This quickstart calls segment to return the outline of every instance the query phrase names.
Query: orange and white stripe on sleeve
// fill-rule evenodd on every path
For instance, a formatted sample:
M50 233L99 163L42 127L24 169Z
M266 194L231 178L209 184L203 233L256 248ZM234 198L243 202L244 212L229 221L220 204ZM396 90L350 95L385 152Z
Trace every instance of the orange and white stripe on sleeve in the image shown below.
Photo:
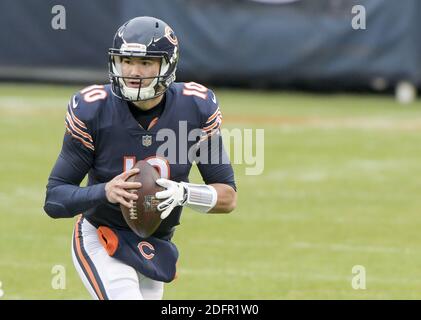
M201 141L208 139L210 137L215 134L219 132L220 127L222 123L222 115L220 111L219 106L214 113L208 118L203 128L202 129L202 136Z
M95 150L92 137L88 132L86 124L77 117L73 111L71 106L69 103L67 114L66 112L65 124L67 132L75 139L82 143L85 147L93 151Z

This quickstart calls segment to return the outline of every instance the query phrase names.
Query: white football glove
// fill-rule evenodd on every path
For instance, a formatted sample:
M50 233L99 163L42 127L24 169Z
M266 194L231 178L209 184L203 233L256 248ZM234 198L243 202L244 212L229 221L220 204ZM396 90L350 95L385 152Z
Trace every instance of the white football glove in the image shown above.
M161 212L161 219L165 219L171 212L176 206L183 206L187 199L187 193L182 183L178 183L164 178L156 179L157 184L167 189L156 193L155 196L158 199L167 199L158 204L157 209Z
M155 194L156 199L165 199L156 207L161 213L161 219L165 219L176 206L186 206L198 212L206 213L216 205L218 196L214 187L209 185L201 184L195 184L183 182L178 183L167 179L160 178L156 180L156 183L166 189Z

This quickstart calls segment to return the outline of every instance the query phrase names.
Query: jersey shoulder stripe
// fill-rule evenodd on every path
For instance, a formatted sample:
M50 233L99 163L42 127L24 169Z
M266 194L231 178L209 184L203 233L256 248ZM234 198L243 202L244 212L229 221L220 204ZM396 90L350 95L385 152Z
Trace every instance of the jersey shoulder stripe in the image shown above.
M85 147L93 151L95 150L92 137L88 132L86 125L80 120L76 117L72 109L71 103L69 103L68 108L66 115L65 122L66 131L74 138L78 141L82 143Z
M67 133L71 135L76 140L91 151L95 151L94 135L95 129L92 125L97 122L94 120L98 115L102 105L107 102L107 98L110 97L108 85L92 85L81 90L72 97L69 102L67 107L67 111L65 119L65 125Z

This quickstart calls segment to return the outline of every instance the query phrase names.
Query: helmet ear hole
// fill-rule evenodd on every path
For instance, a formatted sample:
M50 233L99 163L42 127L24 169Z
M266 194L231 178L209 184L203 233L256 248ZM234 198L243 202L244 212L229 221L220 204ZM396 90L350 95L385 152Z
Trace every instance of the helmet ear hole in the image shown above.
M160 76L164 76L168 71L169 67L169 65L164 57L161 60L161 68L159 76L160 74Z
M112 58L114 67L117 74L117 75L122 76L122 67L121 69L122 58L118 55L114 55Z

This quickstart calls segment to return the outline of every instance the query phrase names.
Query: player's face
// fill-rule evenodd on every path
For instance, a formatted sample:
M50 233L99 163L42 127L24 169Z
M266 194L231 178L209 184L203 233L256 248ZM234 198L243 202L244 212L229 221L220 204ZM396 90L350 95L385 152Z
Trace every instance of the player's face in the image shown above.
M122 72L123 77L138 77L143 78L154 77L158 76L160 70L160 66L161 58L150 58L128 57L123 57L121 62ZM133 88L138 88L140 80L132 79L125 79L126 86ZM154 79L145 79L141 81L141 87L145 87L149 85Z

